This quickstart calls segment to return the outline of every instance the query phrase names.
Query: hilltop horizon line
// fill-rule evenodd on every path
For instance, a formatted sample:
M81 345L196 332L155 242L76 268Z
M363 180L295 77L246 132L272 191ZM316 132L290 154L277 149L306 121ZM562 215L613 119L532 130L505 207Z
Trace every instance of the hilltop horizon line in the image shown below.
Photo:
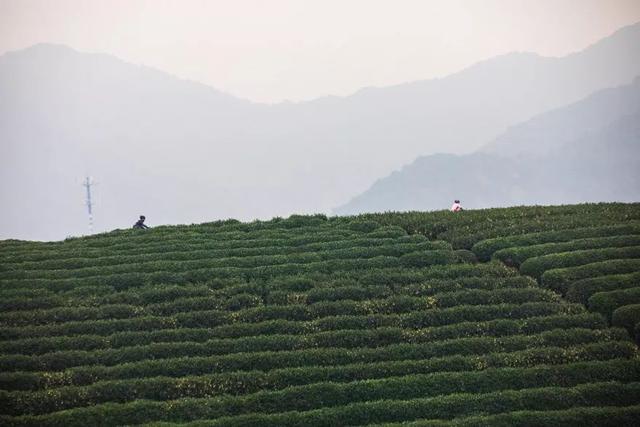
M439 80L460 74L479 66L508 57L532 57L544 59L559 59L577 55L614 37L622 32L631 30L640 26L640 20L638 22L621 27L604 37L579 49L560 56L550 56L531 51L512 51L504 53L499 53L471 63L456 70L443 75L412 80L379 86L363 86L345 95L325 94L306 99L292 100L287 99L271 102L253 100L247 97L234 94L215 85L175 74L161 68L131 61L122 58L115 54L107 52L94 52L81 50L67 44L45 41L36 43L23 48L5 51L0 53L0 60L3 56L18 54L41 48L59 48L81 55L93 55L107 57L125 64L139 67L151 72L160 73L168 77L181 81L202 86L226 96L242 101L257 105L268 106L293 105L320 102L329 99L344 99L360 95L367 92L405 86Z

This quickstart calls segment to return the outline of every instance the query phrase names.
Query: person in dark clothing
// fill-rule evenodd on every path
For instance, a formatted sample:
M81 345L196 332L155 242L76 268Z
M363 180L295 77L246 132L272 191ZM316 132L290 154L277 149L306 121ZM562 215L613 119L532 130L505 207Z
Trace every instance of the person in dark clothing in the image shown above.
M144 222L146 218L143 214L139 218L139 219L133 226L134 229L146 229L150 228L148 226L144 224Z

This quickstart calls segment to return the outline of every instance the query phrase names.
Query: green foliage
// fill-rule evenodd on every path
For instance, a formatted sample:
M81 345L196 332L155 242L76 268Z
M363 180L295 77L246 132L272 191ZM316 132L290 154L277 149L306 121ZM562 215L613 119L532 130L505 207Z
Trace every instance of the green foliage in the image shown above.
M474 244L485 239L520 235L533 233L605 226L618 226L622 223L640 219L640 214L637 204L603 203L566 206L543 206L485 209L464 211L462 215L452 213L448 211L430 212L391 212L359 215L356 218L376 221L381 224L402 226L409 234L420 233L433 240L439 239L451 242L455 248L471 249ZM595 235L591 234L581 235L569 239L612 235L614 233L605 232ZM486 258L474 250L481 260L487 260L496 249L493 249ZM623 234L635 234L626 230Z
M545 231L519 235L518 233L484 240L475 244L472 249L476 254L480 260L487 260L495 253L506 248L517 247L526 247L548 243L565 242L569 242L578 239L603 237L634 234L640 234L640 224L634 223L621 225L591 226L579 228L569 228L564 230L554 231Z
M444 251L416 252L403 255L400 259L401 265L412 268L420 268L432 265L454 263L459 259L453 251Z
M632 334L635 329L637 324L640 323L640 304L629 304L621 307L615 310L612 315L612 325L626 328Z
M640 321L636 311L637 287L640 204L593 204L551 207L523 207L474 211L389 213L333 218L297 215L247 223L230 220L195 225L157 227L144 233L126 230L57 242L0 241L0 424L5 425L69 426L186 423L197 425L355 425L414 422L419 425L625 425L638 417L640 400L640 358L629 335ZM539 277L544 287L512 266ZM612 313L613 328L599 313ZM572 304L557 294L568 289Z
M500 260L506 264L511 266L518 267L527 259L555 253L567 252L579 250L617 247L632 246L640 246L640 235L626 235L618 236L617 235L604 237L573 240L567 242L538 244L513 247L499 250L494 253L493 257Z
M272 370L267 372L251 371L198 376L186 376L178 378L157 377L138 379L97 382L89 386L62 387L51 391L45 390L36 393L24 392L13 392L8 395L6 404L12 414L42 414L80 406L88 406L109 402L128 402L136 399L169 400L185 398L221 396L225 394L240 395L268 390L281 390L293 386L302 386L324 381L343 383L408 375L461 371L476 371L499 367L524 368L544 364L556 365L586 360L608 360L624 358L631 359L636 353L634 344L626 342L612 342L565 348L553 347L509 353L494 353L477 357L457 356L424 360L407 360L372 363L357 363L338 367L322 366Z
M629 259L640 258L640 246L631 246L629 247L593 249L591 250L579 250L568 252L556 253L527 259L520 267L520 273L540 278L545 271L553 269L577 266L592 263L617 259Z
M588 306L590 310L601 313L610 319L613 312L620 307L631 304L640 304L640 287L628 289L604 292L599 292L590 297L588 301Z
M107 367L98 365L77 367L58 372L45 371L23 372L8 372L0 374L0 385L9 390L39 389L75 385L88 385L99 381L154 377L158 376L179 377L194 375L221 374L239 371L270 371L276 369L308 368L314 366L341 366L360 363L373 363L409 360L421 360L456 356L476 358L484 354L504 352L508 353L536 349L540 351L547 347L579 347L583 345L602 343L611 348L616 347L615 343L629 339L627 332L620 329L584 329L589 327L588 323L580 324L580 318L567 318L564 323L550 324L539 322L530 330L531 334L488 338L475 336L431 342L403 343L376 348L365 347L352 349L347 352L338 348L307 349L291 351L269 352L259 352L218 356L183 357L154 360L150 359ZM558 329L544 330L549 325ZM478 364L479 370L485 365ZM536 334L537 329L544 331ZM594 325L601 328L605 325ZM429 337L427 333L423 341Z
M515 425L537 427L559 427L579 425L585 427L635 427L640 419L640 405L623 407L579 407L563 410L540 410L536 411L528 410L515 411L493 415L476 416L457 418L450 420L424 420L400 424L407 427L472 427L483 426L510 427ZM385 424L385 427L392 427L399 426L399 424ZM187 425L195 426L198 422Z
M609 275L579 280L570 285L566 295L567 300L580 303L587 304L589 298L594 294L598 292L603 292L621 289L626 289L640 286L640 272L625 274Z
M353 221L348 226L350 230L367 233L369 233L375 230L381 225L374 221Z
M615 259L606 261L596 262L575 267L561 268L544 271L541 277L541 281L543 285L564 295L572 283L582 279L609 275L634 273L640 270L640 259Z
M206 425L312 425L325 421L353 424L423 418L447 419L466 414L497 413L528 409L568 409L577 405L632 406L640 397L640 386L635 382L622 385L621 373L637 379L637 363L621 361L608 363L623 369L617 374L608 373L601 362L592 362L524 369L513 368L491 369L477 373L448 373L352 382L348 384L324 383L308 386L291 387L285 390L259 392L246 397L188 398L166 402L140 400L132 403L114 403L57 412L44 416L25 416L14 419L19 425L86 425L88 420L95 420L110 425L145 422L150 419L176 422L209 419ZM562 387L552 385L557 375L568 375ZM393 399L381 400L382 395Z

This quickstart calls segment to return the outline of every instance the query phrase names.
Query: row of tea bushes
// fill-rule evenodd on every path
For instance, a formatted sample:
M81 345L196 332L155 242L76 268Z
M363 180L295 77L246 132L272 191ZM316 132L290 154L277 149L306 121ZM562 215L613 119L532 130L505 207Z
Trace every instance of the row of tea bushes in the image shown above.
M591 310L602 314L615 325L623 325L635 336L636 323L640 321L640 317L634 317L634 306L640 303L639 285L640 263L640 228L636 222L632 221L616 225L612 225L567 229L499 237L480 241L473 246L473 251L482 261L491 257L519 269L520 273L534 277L544 286L565 296L571 301L583 303ZM555 224L551 218L548 225Z
M583 302L571 303L500 261L486 262L485 252L476 251L482 239L530 238L536 232L539 244L566 242L561 246L530 251L528 258L579 250L633 251L640 229L638 205L604 204L556 207L511 208L480 211L364 215L360 218L294 217L245 224L233 221L197 225L122 231L53 243L0 241L0 422L4 425L121 425L201 422L206 425L334 425L416 421L450 423L529 414L536 421L542 411L563 420L611 413L611 419L624 421L639 403L640 359L626 328L610 327L600 312L588 312ZM613 308L612 321L628 327L616 302L624 300L621 293L616 299L599 297L601 310ZM637 259L620 259L614 274L627 284ZM580 275L573 270L566 282L568 287ZM553 267L541 275L543 279L560 270ZM592 267L562 264L566 270Z

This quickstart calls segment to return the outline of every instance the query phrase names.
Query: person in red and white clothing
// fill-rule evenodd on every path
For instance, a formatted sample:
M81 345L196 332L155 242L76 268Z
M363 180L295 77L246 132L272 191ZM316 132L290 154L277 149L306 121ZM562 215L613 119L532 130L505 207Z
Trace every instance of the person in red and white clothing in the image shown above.
M451 207L451 211L454 212L458 212L463 210L463 209L461 205L459 200L455 200L452 206Z

